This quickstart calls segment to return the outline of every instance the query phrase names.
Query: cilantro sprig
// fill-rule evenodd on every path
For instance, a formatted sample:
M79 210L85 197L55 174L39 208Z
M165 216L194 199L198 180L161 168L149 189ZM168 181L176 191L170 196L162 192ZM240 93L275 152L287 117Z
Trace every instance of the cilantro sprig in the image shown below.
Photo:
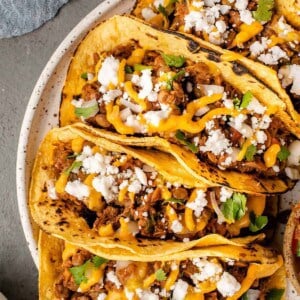
M76 107L75 110L75 114L77 117L81 117L85 118L85 119L95 115L99 110L98 104L93 105L88 107Z
M185 135L182 131L178 130L177 131L175 135L175 136L181 143L189 148L193 153L197 153L198 151L198 149L196 145L188 141Z
M268 217L266 216L256 216L254 212L251 212L250 215L250 223L249 230L252 232L256 232L262 229L267 225L268 221Z
M64 171L68 176L72 171L81 167L82 165L82 161L75 161L77 160L73 161L72 165Z
M254 155L255 155L257 151L257 147L254 145L252 144L249 146L248 147L245 154L245 159L248 161L253 161L254 157Z
M248 91L243 95L242 99L237 98L237 97L233 99L234 108L237 109L243 109L247 108L253 98L253 94L249 91Z
M81 74L81 78L85 80L88 80L88 73L86 72Z
M164 61L167 65L171 67L175 67L178 68L183 66L186 60L183 56L180 56L170 55L162 53L163 54L161 54Z
M150 69L151 71L152 68L153 67L141 64L136 64L132 67L134 67L134 71L142 71L148 69Z
M274 0L259 0L257 10L252 13L255 20L263 22L270 21L272 17L272 11L275 5Z
M173 89L173 82L179 78L179 77L184 75L185 74L185 70L183 70L185 69L181 70L178 72L176 74L166 81L166 86L168 91L169 89L169 91Z
M73 277L76 284L76 285L80 285L83 282L87 282L88 278L87 279L86 273L88 269L94 267L98 268L103 264L107 262L108 262L108 260L104 258L98 256L94 256L93 258L88 260L83 264L82 265L69 268L69 270Z
M288 147L282 146L281 147L281 148L277 155L277 157L281 162L287 159L290 154L290 151L286 148Z
M162 281L166 280L167 276L166 278L166 274L162 269L158 269L155 273L155 276L156 280L161 281Z
M283 289L279 289L273 288L275 289L272 289L268 292L266 296L266 300L281 300L285 290Z
M172 197L171 198L164 200L163 204L170 202L174 203L183 204L184 204L184 200L182 199L180 199Z
M245 195L240 193L233 193L232 197L227 199L226 202L221 205L221 210L224 216L228 221L233 222L237 220L239 220L245 215L246 211L246 205L247 199Z

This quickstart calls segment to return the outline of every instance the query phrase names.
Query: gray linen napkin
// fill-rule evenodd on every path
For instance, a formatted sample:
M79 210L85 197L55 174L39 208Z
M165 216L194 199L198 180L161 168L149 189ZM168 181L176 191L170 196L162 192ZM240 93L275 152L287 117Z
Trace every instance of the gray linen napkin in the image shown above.
M68 0L0 0L0 38L6 38L21 35L31 31L37 28L47 21L54 17L58 10L61 6L68 2Z

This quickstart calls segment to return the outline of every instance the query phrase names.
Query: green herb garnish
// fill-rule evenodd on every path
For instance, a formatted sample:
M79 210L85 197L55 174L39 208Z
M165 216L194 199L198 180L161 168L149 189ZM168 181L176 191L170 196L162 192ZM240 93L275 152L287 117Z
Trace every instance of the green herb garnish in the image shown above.
M248 147L245 154L245 159L248 161L253 161L254 155L256 154L257 150L256 146L252 144L249 146Z
M177 131L175 135L175 136L179 141L190 149L193 153L197 153L198 151L198 149L196 145L188 141L185 135L182 131L178 130Z
M259 0L257 10L252 13L254 18L258 21L263 21L261 22L269 21L271 20L272 14L272 10L274 7L274 0Z
M168 14L166 8L160 4L159 3L158 10L164 17L168 18Z
M77 161L75 160L69 168L64 171L65 173L69 175L74 169L77 169L81 167L82 165L82 161Z
M91 265L91 261L89 260L82 265L74 267L69 268L69 270L71 273L73 277L76 284L79 285L83 282L87 282L86 271L89 265Z
M284 293L284 289L277 289L273 288L275 289L271 289L266 296L266 300L281 300L282 297Z
M174 203L183 204L184 204L184 200L182 199L180 199L172 197L171 198L164 200L163 204L170 202Z
M277 155L277 157L281 162L287 159L290 154L290 151L286 148L288 147L282 146L281 147L281 148Z
M182 56L168 55L163 53L161 54L166 64L171 67L178 67L176 68L182 67L185 62L185 58Z
M240 108L241 100L239 98L235 97L233 100L233 104L235 109L239 109Z
M158 269L155 273L156 280L161 281L162 281L166 280L167 276L166 278L166 274L162 269Z
M85 80L88 80L88 73L86 72L81 74L81 78Z
M246 209L246 205L247 199L245 195L240 193L233 193L232 197L227 199L226 202L222 204L221 209L222 212L225 218L231 222L233 222L237 220L239 220L245 215Z
M135 64L134 67L134 71L140 71L148 69L150 69L151 71L152 67L150 66L148 66L140 64Z
M168 89L169 91L173 89L173 82L179 78L181 76L185 74L185 70L181 70L169 79L166 82L167 91Z
M246 108L247 108L253 97L253 94L249 91L248 91L243 95L242 100L240 106L241 109Z
M267 225L268 221L268 217L266 216L256 216L254 212L251 212L250 215L250 223L249 230L252 232L256 232L262 229Z
M109 261L109 260L98 256L94 256L92 259L92 261L95 267L98 268L103 264Z
M95 115L99 110L98 104L95 104L95 105L87 107L76 107L75 110L75 115L78 117L88 118Z
M130 74L134 73L133 72L133 68L131 66L127 65L125 67L125 73Z

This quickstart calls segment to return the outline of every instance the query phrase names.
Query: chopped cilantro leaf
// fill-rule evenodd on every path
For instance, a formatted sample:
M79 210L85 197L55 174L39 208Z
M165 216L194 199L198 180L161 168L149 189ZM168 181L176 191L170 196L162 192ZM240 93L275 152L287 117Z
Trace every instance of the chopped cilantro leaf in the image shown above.
M272 16L272 10L274 7L274 0L259 0L257 10L253 12L253 16L255 20L264 22L266 21L270 21Z
M82 265L74 267L69 268L69 270L71 273L73 277L76 284L79 285L83 282L87 282L88 278L87 280L86 273L85 275L88 265L91 263L90 260L88 260Z
M140 71L148 69L150 69L151 71L152 67L150 66L148 66L140 64L135 64L134 67L134 71Z
M180 71L174 75L174 76L167 80L166 84L167 88L169 91L173 89L173 82L179 78L181 76L185 74L185 70L182 70Z
M185 62L185 58L182 56L169 55L162 53L162 56L166 64L171 67L178 67L176 68L182 67Z
M131 66L127 65L125 67L125 73L130 74L134 73L133 72L133 70Z
M198 151L198 149L196 145L188 141L183 132L179 130L178 129L175 135L175 136L180 142L188 147L193 153L197 153Z
M288 147L282 146L281 147L281 148L277 155L277 157L281 162L287 159L290 154L290 151L286 148Z
M75 110L75 115L78 117L88 118L95 115L99 110L98 104L95 104L95 105L87 107L76 107Z
M253 94L249 91L248 91L243 95L242 100L240 106L241 109L246 108L247 108L253 97Z
M88 78L88 73L86 72L84 73L82 73L81 76L82 79L87 80Z
M254 212L251 212L250 215L250 223L249 230L252 232L256 232L262 229L267 225L268 221L268 217L266 216L256 216Z
M245 195L240 193L233 193L232 197L227 199L225 203L222 204L221 209L222 212L225 218L231 222L234 222L235 220L239 220L245 215L246 209L246 205L247 199Z
M175 4L175 3L179 1L177 0L169 0L169 5Z
M241 100L239 98L235 97L233 100L233 104L235 109L239 109L240 107Z
M247 292L243 294L241 298L241 300L249 300L249 298Z
M284 289L274 289L276 288L272 289L268 292L266 296L266 300L281 300L282 297L284 293Z
M254 155L256 154L257 150L256 146L255 146L252 144L249 146L248 147L245 154L245 159L248 161L253 161Z
M180 199L172 197L171 198L164 200L163 204L170 202L181 204L185 203L184 202L184 200L182 199Z
M168 18L168 14L165 7L160 4L159 3L158 10L164 17Z
M109 261L109 260L98 256L94 256L92 259L92 261L95 267L98 268L103 264Z
M156 280L161 281L162 281L166 280L167 276L166 278L166 274L162 269L158 269L155 273Z
M81 167L82 165L82 161L77 161L75 160L70 167L66 170L65 169L65 173L69 175L72 171Z

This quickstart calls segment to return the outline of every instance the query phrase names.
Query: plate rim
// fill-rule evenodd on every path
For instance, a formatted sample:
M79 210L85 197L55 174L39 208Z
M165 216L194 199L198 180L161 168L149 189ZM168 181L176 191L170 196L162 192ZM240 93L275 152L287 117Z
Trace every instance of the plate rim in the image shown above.
M97 6L85 16L75 26L66 36L52 54L43 69L37 81L36 82L27 104L19 133L16 163L16 188L19 216L24 236L32 258L37 268L38 268L38 255L37 242L34 237L29 208L28 201L29 186L26 187L27 150L27 148L32 128L32 124L36 113L35 109L41 99L41 93L46 86L51 76L68 49L72 46L73 41L77 39L84 32L90 30L92 25L96 23L100 15L107 13L119 4L123 0L105 0Z

